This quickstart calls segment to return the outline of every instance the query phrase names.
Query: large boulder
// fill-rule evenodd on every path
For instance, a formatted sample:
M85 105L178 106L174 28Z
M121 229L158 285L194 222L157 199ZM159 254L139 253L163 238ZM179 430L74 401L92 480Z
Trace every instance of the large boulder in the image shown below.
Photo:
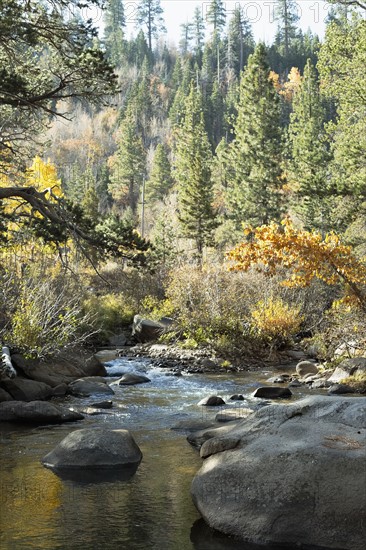
M19 372L23 373L27 378L44 383L52 387L56 387L62 384L68 384L73 381L82 377L89 376L106 376L107 374L104 366L95 357L78 357L72 358L61 355L46 361L41 361L37 359L27 359L19 354L13 354L11 357L13 364Z
M14 400L23 401L34 401L47 399L53 395L53 389L48 385L42 382L16 377L17 378L2 381L1 386Z
M360 398L313 396L289 405L271 405L263 408L225 433L212 430L201 448L201 456L207 457L192 483L192 497L199 511L210 526L220 531L257 544L280 544L294 546L311 546L352 550L363 550L365 539L366 494L365 489L366 417L366 399Z
M310 361L300 361L296 366L296 371L301 378L302 378L309 374L316 374L318 373L318 369L316 365Z
M49 402L38 401L28 402L26 403L22 401L9 401L0 403L0 421L24 423L30 423L38 425L47 424L53 424L81 420L84 418L82 414L54 404Z
M329 382L334 383L338 383L352 376L366 372L366 357L356 357L354 358L350 358L343 360L328 379Z
M139 464L142 458L142 454L138 446L129 431L121 429L115 430L100 428L88 428L74 431L67 436L50 452L42 459L42 463L47 467L59 470L66 469L100 469L121 468Z
M166 328L165 324L147 319L145 319L138 315L135 315L133 322L132 330L132 334L139 342L144 343L157 340L162 334Z
M79 397L87 397L91 395L98 394L106 394L110 395L114 394L114 390L106 383L106 381L97 377L87 377L76 380L69 385L69 392L73 395Z

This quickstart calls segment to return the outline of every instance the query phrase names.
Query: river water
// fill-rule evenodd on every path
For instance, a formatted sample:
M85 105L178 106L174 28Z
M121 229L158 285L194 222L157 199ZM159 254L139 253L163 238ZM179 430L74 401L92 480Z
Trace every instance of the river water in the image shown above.
M255 548L214 533L204 525L190 498L190 482L202 463L198 453L187 443L185 433L170 429L182 419L213 420L219 409L197 406L198 401L211 394L218 394L226 400L233 394L242 393L247 401L235 403L237 407L245 407L259 401L251 397L251 393L270 373L244 373L233 375L206 375L168 376L166 371L154 368L147 359L133 360L122 358L108 365L109 376L114 376L127 372L144 372L152 379L150 383L133 386L113 386L116 393L113 397L114 407L100 415L89 416L81 422L39 427L24 427L4 423L0 425L0 550L47 549L82 550L117 549L130 550L147 549L170 550L227 550L234 549L251 550ZM143 459L135 475L129 479L62 479L41 465L40 459L70 432L77 429L93 426L130 429L142 451ZM81 399L68 397L69 406L84 406L102 399L95 396ZM301 391L295 388L293 399L302 397Z

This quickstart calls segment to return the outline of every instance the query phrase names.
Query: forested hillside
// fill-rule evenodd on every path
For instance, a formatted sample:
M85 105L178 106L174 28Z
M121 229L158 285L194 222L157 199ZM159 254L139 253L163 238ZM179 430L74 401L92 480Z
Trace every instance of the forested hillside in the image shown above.
M25 11L18 0L1 3L0 42L1 78L0 89L1 237L3 305L2 338L42 355L47 339L52 338L58 348L76 339L68 336L81 332L81 340L102 327L105 338L140 310L152 315L172 315L192 345L209 343L224 353L229 347L233 354L255 349L259 342L278 348L303 329L313 336L319 329L327 334L325 346L339 344L339 321L363 334L363 271L346 273L351 261L360 262L365 251L366 137L366 28L364 3L350 0L335 1L328 15L326 34L321 42L315 32L300 30L295 0L275 0L277 30L273 44L256 43L240 2L229 15L222 0L212 0L205 16L197 7L182 28L177 47L168 46L164 38L164 15L159 0L139 0L135 36L128 39L123 0L93 1L84 4L104 4L103 25L99 30L83 18L82 2L64 0L28 3ZM283 256L280 271L272 270L274 259L266 260L266 251L249 262L248 268L228 273L226 253L240 243L251 243L257 227L272 227L272 244L284 230L289 218L303 237L316 234L326 244L334 231L348 261L333 269L336 275L322 278L320 267L296 263L300 274L290 289L281 285L292 262ZM66 299L56 312L52 305L61 291ZM258 262L262 264L259 276L249 269ZM328 245L319 248L320 263ZM337 312L328 308L341 299ZM42 320L49 315L50 330ZM47 309L40 314L40 302Z

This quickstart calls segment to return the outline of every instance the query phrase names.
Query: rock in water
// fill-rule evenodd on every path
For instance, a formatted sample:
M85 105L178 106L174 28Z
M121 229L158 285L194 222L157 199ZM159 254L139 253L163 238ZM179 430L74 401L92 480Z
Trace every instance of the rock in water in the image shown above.
M220 397L215 395L211 395L213 396L210 396L201 400L198 404L198 405L203 406L220 406L225 405L225 401Z
M202 437L201 456L208 457L194 479L191 490L194 502L203 517L210 526L227 534L258 544L280 544L294 546L311 546L348 550L365 550L366 491L365 485L366 429L366 398L313 396L289 405L271 405L261 409L225 433L210 429L209 438Z
M125 373L118 382L119 385L133 385L150 382L151 380L147 377L145 375L132 373Z
M269 399L288 398L292 396L292 393L289 388L269 386L258 387L254 392L253 397Z
M55 470L96 469L124 468L139 464L142 458L142 454L137 444L128 430L112 430L101 428L87 428L72 432L66 437L49 453L42 460L43 465Z

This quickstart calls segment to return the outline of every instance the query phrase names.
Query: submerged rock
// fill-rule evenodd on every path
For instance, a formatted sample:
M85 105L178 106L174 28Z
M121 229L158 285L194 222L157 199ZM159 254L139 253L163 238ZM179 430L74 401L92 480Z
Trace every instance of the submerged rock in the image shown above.
M42 460L43 465L49 468L59 470L96 469L122 468L140 464L142 457L142 453L129 431L124 429L114 430L99 428L88 428L74 431L67 436L49 453Z
M278 544L293 547L319 547L349 550L364 550L366 502L365 483L366 431L366 399L362 398L312 396L290 405L276 404L265 407L232 428L226 424L227 431L209 430L200 434L201 456L207 457L193 481L191 491L194 502L206 522L212 527L227 534L258 544Z

